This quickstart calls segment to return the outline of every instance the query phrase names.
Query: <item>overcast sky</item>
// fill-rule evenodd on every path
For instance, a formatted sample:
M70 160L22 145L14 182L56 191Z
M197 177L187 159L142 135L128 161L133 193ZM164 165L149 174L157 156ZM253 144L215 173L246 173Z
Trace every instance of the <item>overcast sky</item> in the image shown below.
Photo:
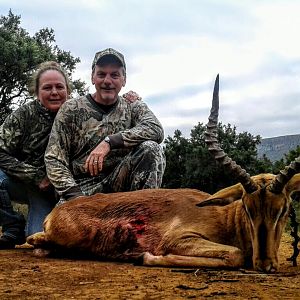
M215 76L220 73L220 122L236 125L238 132L246 131L254 135L260 135L264 138L284 135L299 134L300 99L300 0L188 0L182 1L166 0L62 0L40 1L0 0L0 15L7 15L10 8L14 14L21 15L21 25L32 35L40 29L47 27L54 29L57 45L81 60L73 79L80 78L89 84L91 93L95 90L90 84L91 63L95 52L111 46L124 54L127 65L127 85L122 91L134 90L139 93L161 121L165 129L165 135L173 136L174 130L179 129L187 138L192 128L200 122L206 123L210 107Z

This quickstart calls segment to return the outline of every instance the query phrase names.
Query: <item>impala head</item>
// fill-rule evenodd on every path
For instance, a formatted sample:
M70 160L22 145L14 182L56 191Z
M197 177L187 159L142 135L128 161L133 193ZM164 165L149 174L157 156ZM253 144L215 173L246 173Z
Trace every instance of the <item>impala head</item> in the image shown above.
M251 237L252 249L252 260L254 269L266 272L275 272L278 268L278 252L281 236L287 222L290 208L290 196L286 193L276 194L270 191L270 186L274 180L275 176L271 174L261 174L251 178L258 187L254 192L250 193L244 192L241 198L242 198L243 206L245 210L248 229Z
M262 174L251 177L248 173L225 154L218 143L217 134L218 115L219 105L219 76L217 76L215 84L211 111L206 132L206 143L210 152L218 162L225 166L240 183L223 190L213 195L201 205L226 205L241 198L245 212L245 220L251 239L253 255L252 260L254 269L266 272L273 272L277 270L278 266L278 250L281 236L288 219L292 192L300 190L300 174L294 175L300 171L300 159L299 157L276 176L272 174Z

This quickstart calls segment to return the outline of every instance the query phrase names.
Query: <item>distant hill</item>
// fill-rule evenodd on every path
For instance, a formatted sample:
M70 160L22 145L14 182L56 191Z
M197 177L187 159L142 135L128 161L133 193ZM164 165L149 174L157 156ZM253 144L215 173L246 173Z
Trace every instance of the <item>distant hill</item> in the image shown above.
M300 146L300 134L296 134L298 135L277 136L279 137L268 138L262 139L261 143L257 148L258 153L258 157L262 157L264 154L273 162L279 160L284 157L284 154L286 154L290 151L296 149L299 144Z

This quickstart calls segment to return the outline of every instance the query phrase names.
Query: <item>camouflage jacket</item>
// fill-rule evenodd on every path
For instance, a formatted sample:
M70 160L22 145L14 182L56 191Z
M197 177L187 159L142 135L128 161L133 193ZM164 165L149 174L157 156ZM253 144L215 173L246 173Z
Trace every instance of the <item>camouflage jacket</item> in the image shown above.
M70 191L79 190L86 194L90 194L89 185L91 187L107 177L121 161L123 157L129 153L133 147L145 141L150 140L161 143L164 137L162 126L153 113L143 101L136 101L133 103L126 102L124 98L119 96L117 102L106 112L92 99L91 94L87 96L71 99L62 105L55 119L50 137L49 144L45 154L45 159L48 177L63 200ZM84 165L87 158L90 153L106 136L110 136L111 146L111 151L105 159L102 170L96 178L85 172Z
M44 155L48 142L51 129L55 116L55 114L49 111L38 102L40 101L34 100L18 108L16 111L9 115L0 127L0 169L4 171L7 174L28 183L35 183L37 186L46 175L44 160Z

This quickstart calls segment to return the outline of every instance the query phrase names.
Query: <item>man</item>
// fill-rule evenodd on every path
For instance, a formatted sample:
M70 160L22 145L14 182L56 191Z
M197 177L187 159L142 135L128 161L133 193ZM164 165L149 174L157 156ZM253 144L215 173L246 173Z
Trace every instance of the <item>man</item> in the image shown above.
M48 176L55 188L60 198L60 203L70 199L84 195L90 195L100 192L107 193L160 187L165 167L165 159L163 151L159 144L163 141L163 129L160 123L153 113L144 102L138 101L131 103L126 102L119 94L121 89L126 83L126 67L124 56L113 48L109 48L96 53L92 65L91 80L97 91L93 94L67 101L61 108L55 119L45 155L45 160Z

